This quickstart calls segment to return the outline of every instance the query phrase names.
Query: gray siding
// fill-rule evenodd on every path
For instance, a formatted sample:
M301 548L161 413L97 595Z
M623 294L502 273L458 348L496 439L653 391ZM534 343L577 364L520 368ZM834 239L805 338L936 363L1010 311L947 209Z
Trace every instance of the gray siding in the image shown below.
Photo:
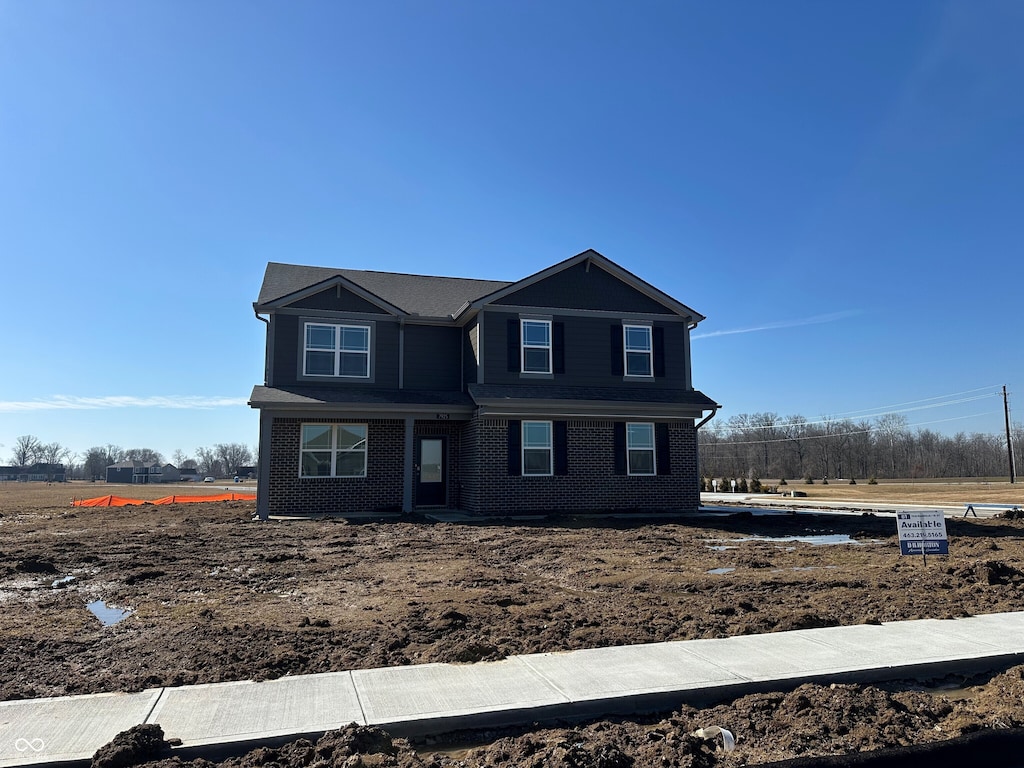
M403 387L409 390L461 390L460 366L461 360L460 340L461 336L460 329L434 326L406 325L405 330Z
M383 314L388 314L378 306L339 286L335 286L291 303L289 306L293 308L318 310Z
M463 329L463 384L478 383L479 339L478 335L479 329L479 320L475 318Z
M546 378L530 376L508 371L507 319L518 319L518 314L490 311L486 312L485 329L485 381L489 384L523 384L563 386L687 389L686 330L685 324L680 322L654 323L655 327L663 329L665 353L665 376L643 381L624 381L623 376L612 374L610 333L612 326L621 326L621 319L614 316L600 318L552 315L552 321L565 324L565 373Z
M325 377L315 381L315 386L367 386L398 389L399 329L398 322L382 319L374 321L372 362L374 375L372 383L361 380L337 379ZM300 383L301 361L301 323L304 319L294 315L273 314L271 318L271 332L273 336L273 358L271 369L273 386L288 386ZM322 320L327 323L339 322L336 318ZM302 380L302 384L309 386L311 380Z
M500 299L495 304L534 307L576 309L617 312L626 312L671 315L672 311L594 264L587 269L583 262Z

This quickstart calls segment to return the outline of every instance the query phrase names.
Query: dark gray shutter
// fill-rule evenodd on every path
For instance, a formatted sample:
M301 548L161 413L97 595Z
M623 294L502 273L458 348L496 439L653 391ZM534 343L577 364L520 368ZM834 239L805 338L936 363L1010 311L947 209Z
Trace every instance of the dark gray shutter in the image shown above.
M624 374L623 341L623 326L620 324L610 326L611 354L611 371L613 376L620 376Z
M567 421L554 421L553 426L554 471L555 476L565 476L569 474L568 469L567 436Z
M521 422L518 420L509 420L507 424L508 468L508 475L513 476L521 475Z
M655 440L657 465L656 470L656 475L671 475L671 464L669 430L669 425L664 423L655 423Z
M565 332L564 323L555 321L552 325L552 370L554 374L565 374Z
M507 360L508 372L512 372L516 373L520 372L520 323L518 319L511 318L507 320Z
M663 377L666 375L665 366L665 351L664 328L658 327L654 327L652 332L653 352L653 375L656 377Z
M626 446L626 426L625 422L615 422L613 432L614 472L617 475L623 475L627 474Z

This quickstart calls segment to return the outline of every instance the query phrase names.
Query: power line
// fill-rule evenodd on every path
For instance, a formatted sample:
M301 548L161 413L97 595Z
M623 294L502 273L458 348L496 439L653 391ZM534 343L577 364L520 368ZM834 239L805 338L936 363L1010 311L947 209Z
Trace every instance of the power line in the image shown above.
M861 434L868 434L879 431L877 427L870 427L866 429L854 430L844 432L822 433L807 435L801 435L779 438L743 441L729 440L723 443L705 443L705 447L713 445L726 445L730 446L743 445L761 445L775 443L786 443L807 440L817 440L825 438L834 438L850 436ZM979 417L994 413L990 411L917 423L907 426L908 428L924 426L930 424L941 423ZM807 422L796 426L809 426L813 423ZM701 435L710 433L702 431Z
M839 417L858 413L863 414L860 418L875 418L895 413L905 413L963 404L993 397L1001 397L1000 393L989 391L985 394L971 394L991 389L988 386L956 393L920 399L892 405L837 413L816 421L802 421L795 424L801 426L812 426L833 423ZM720 424L714 425L711 431L724 432L763 430L771 430L786 426L794 426L793 422L780 421L770 424L753 424L738 426L731 426ZM928 423L937 423L944 420L936 420ZM944 402L930 402L940 399ZM988 415L988 412L974 415ZM971 418L972 417L954 417L956 418ZM924 406L920 403L930 403Z

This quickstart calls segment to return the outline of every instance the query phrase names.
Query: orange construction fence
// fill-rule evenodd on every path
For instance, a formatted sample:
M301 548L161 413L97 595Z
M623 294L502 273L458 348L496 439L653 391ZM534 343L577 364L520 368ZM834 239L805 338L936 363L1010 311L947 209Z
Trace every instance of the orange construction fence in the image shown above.
M110 495L87 499L74 499L72 505L78 507L98 507L121 506L150 504L155 505L196 502L233 501L251 501L256 499L256 494L230 493L209 495L174 495L163 497L153 500L143 500L126 498Z

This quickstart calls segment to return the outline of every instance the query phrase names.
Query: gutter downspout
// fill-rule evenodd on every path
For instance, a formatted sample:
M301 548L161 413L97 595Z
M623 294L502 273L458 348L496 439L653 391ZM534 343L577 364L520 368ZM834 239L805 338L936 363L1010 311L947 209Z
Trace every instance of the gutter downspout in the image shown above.
M259 418L259 444L257 460L257 515L260 521L267 521L269 517L270 442L272 424L273 418L260 409ZM267 339L269 344L270 338L269 319L262 317L254 305L253 309L256 318L266 324ZM267 353L265 361L264 383L267 384L270 364L270 355Z
M701 427L712 419L717 413L721 406L719 405L715 405L709 414L698 423L695 426L695 434ZM697 456L697 461L698 481L700 478L700 443L699 439L695 439L695 449ZM698 488L698 499L700 498L699 486ZM700 508L699 500L698 502L698 512Z
M695 425L695 430L699 430L702 426L711 420L717 413L721 406L717 404L708 415Z

